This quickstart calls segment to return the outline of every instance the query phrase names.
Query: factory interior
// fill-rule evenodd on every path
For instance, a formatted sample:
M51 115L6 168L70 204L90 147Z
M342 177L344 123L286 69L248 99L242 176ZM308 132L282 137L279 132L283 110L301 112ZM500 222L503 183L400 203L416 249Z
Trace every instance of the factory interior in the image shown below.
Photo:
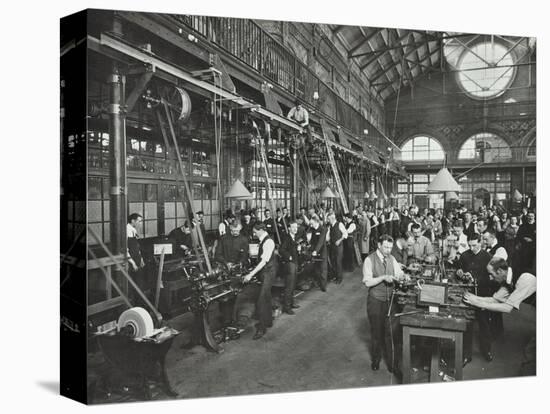
M81 315L87 335L75 337L75 318L63 319L61 351L82 346L84 380L70 377L75 361L62 365L62 394L86 394L89 403L195 398L531 376L536 374L536 40L530 37L171 14L124 11L88 10L61 19L61 310ZM81 301L66 299L74 291L84 292ZM64 377L81 385L64 390Z

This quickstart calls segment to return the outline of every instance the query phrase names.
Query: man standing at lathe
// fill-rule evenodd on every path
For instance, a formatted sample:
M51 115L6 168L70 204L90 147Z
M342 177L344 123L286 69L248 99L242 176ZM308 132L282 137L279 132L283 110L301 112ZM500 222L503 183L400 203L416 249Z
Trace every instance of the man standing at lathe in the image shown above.
M399 358L400 352L397 346L401 343L399 337L399 321L391 316L396 313L394 303L393 307L391 299L393 288L393 282L403 279L404 275L400 265L391 254L394 239L388 235L381 235L378 240L378 248L365 259L363 266L363 282L368 289L367 304L367 313L370 325L372 342L371 347L371 369L377 371L385 349L386 363L389 371L400 375L399 364Z

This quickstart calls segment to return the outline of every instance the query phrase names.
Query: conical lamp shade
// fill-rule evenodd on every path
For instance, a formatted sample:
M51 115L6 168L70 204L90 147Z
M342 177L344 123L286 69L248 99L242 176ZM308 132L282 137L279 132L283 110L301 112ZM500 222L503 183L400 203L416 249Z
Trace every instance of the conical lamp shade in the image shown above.
M365 199L369 199L370 197L370 195L368 191L366 193L365 191L364 198Z
M452 191L453 192L447 192L446 195L446 199L449 200L458 200L458 194L456 192Z
M225 197L229 198L244 199L253 199L252 195L244 185L238 178L233 184L229 190L225 195Z
M337 197L334 192L333 192L329 186L327 186L323 192L321 194L321 198L337 198Z
M523 200L523 195L516 189L513 194L513 196L512 196L515 201L519 201L518 202Z
M369 195L369 200L373 201L377 199L378 197L374 191L371 191Z
M392 192L391 191L389 198L391 199L395 199L398 197Z
M442 168L437 174L427 188L427 192L460 192L460 186L452 176L447 168Z

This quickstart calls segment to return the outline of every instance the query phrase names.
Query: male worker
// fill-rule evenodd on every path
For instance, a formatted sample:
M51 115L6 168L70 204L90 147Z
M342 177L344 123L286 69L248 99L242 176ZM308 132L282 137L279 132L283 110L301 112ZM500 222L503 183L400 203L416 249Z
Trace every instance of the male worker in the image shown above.
M468 239L469 249L461 254L457 264L458 269L456 273L459 278L466 277L477 283L479 293L485 296L492 294L494 292L493 285L487 271L487 265L491 259L489 253L482 249L481 236L477 233L475 233ZM493 357L491 351L491 336L490 327L491 313L481 309L476 312L476 317L479 327L479 333L480 349L483 356L487 361L491 361ZM469 326L465 334L464 343L464 365L470 362L472 358L473 326Z
M143 216L137 213L133 213L128 216L127 231L127 255L129 266L129 274L143 291L148 288L146 281L146 276L144 270L145 264L142 255L139 239L138 227L142 224Z
M193 220L194 225L195 224L199 224L200 230L203 238L207 237L206 236L206 231L204 223L204 212L201 210L196 212L197 217L196 220Z
M443 245L443 255L446 256L448 261L452 263L458 260L461 254L465 252L468 248L468 236L464 232L464 228L462 219L457 219L453 224L453 231L450 235L445 238Z
M366 258L363 264L363 282L368 289L367 304L367 314L370 325L372 342L371 347L371 368L378 371L384 348L388 370L399 375L399 357L400 353L396 346L400 344L399 335L399 324L398 320L388 316L396 313L391 300L393 288L393 282L401 280L404 276L401 266L391 254L393 246L393 238L388 235L381 235L378 240L377 249Z
M229 228L231 233L223 235L220 239L214 257L218 260L230 266L239 264L245 266L248 264L249 252L248 240L246 236L240 234L241 230L241 223L233 222ZM235 306L237 298L233 297L233 300L219 301L219 307L223 326L230 325L235 318Z
M223 220L219 223L218 228L218 233L219 239L229 231L229 226L235 221L235 217L231 210L227 210L224 214Z
M391 254L397 261L401 266L402 268L407 266L409 245L413 243L413 236L409 233L403 235L399 235L394 244L392 249Z
M189 223L186 219L181 226L174 229L168 234L168 238L172 241L173 247L173 255L177 257L181 257L186 255L190 252L193 247L193 241L190 227Z
M247 237L241 234L242 224L235 222L230 225L230 233L223 235L219 242L215 254L215 258L227 264L241 264L246 265L248 262L248 256L249 246Z
M292 120L299 124L303 128L309 127L309 114L307 110L303 107L299 99L296 98L294 103L295 105L288 113L287 118Z
M138 228L141 224L143 220L143 216L137 213L131 213L128 219L127 230L128 259L130 266L131 271L136 272L145 265L142 257L141 252L140 246L138 240L140 237L138 232Z
M257 299L256 306L256 312L258 316L258 322L253 340L257 340L264 336L268 328L272 326L273 322L272 315L272 307L271 290L273 281L276 275L278 263L274 253L275 249L275 244L272 238L269 236L263 223L256 223L253 228L254 236L260 240L258 254L259 262L253 270L243 277L243 283L249 283L253 277L258 274L258 279L262 282Z
M347 237L347 233L344 224L336 220L335 212L331 211L328 215L328 224L327 241L329 244L329 258L332 270L332 273L336 284L341 284L343 277L342 269L343 251L343 242Z
M252 237L253 229L255 222L252 218L250 211L248 211L248 210L244 212L242 222L242 229L241 234L247 238L249 241Z
M362 210L361 214L358 221L359 225L358 237L360 245L361 256L362 262L367 257L370 251L370 247L369 243L371 231L371 225L370 220L368 216L368 212L366 210Z
M326 292L328 264L327 261L327 253L326 236L328 229L321 222L318 216L314 214L310 220L309 242L311 246L314 266L313 269L313 273L316 278L321 291Z
M289 223L288 234L282 235L282 242L278 249L280 257L280 262L284 266L285 280L285 285L283 303L283 312L291 315L295 314L293 310L300 307L294 303L294 291L296 283L297 268L298 262L298 256L300 249L297 236L298 228L297 222L293 221Z
M530 297L533 297L536 291L536 278L533 274L525 272L520 275L514 283L515 278L511 267L500 257L492 258L486 267L492 281L493 279L501 287L491 296L477 296L471 293L466 293L464 297L464 302L476 307L492 312L509 313L514 309L519 310L520 304L524 302L530 302L534 304ZM536 341L534 336L527 345L524 351L524 359L522 363L522 374L535 375L536 359Z
M263 224L265 225L265 229L269 236L272 237L276 234L275 229L275 222L272 216L271 217L271 212L267 207L264 211L264 219Z
M491 258L499 257L505 260L508 260L508 254L505 248L499 243L496 235L496 231L490 227L483 233L483 239L485 247ZM491 318L490 322L491 328L492 333L495 338L501 335L504 329L502 315L501 313L491 313ZM494 286L496 291L497 286Z
M343 266L345 270L349 272L353 271L356 262L355 253L355 245L354 247L356 232L357 234L357 226L353 219L352 215L349 213L344 214L344 225L347 235L346 239L344 240L343 255Z
M519 227L516 236L516 241L519 245L518 252L518 260L516 260L515 266L516 270L527 271L534 274L536 271L536 232L535 213L529 210L524 217L522 215L522 223Z
M422 235L421 225L417 223L413 222L411 226L411 231L413 235L412 254L415 259L429 263L435 262L435 256L433 246L430 240L426 237Z

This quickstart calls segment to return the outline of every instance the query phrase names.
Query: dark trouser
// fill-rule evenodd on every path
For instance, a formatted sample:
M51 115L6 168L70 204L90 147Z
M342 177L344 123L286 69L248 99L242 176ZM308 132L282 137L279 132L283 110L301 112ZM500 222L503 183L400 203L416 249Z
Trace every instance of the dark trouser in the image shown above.
M498 312L491 312L491 330L492 338L495 339L501 335L502 334L504 329L503 324L503 318L502 313Z
M396 313L395 306L392 306L391 316L387 317L390 302L379 300L368 294L367 301L367 314L370 326L371 334L371 361L378 362L382 359L383 349L385 349L386 363L389 368L396 369L400 366L401 345L401 337L398 318L393 318L392 316Z
M327 257L317 257L313 262L313 273L315 278L319 285L322 290L326 290L328 268Z
M269 327L271 327L273 322L272 315L272 297L271 292L272 284L276 274L276 269L274 268L262 270L262 283L256 305L256 312L259 320L257 327L260 330L264 330Z
M354 243L353 239L349 238L344 240L343 245L344 243L343 262L343 266L346 271L352 271L355 265L355 260Z
M494 313L484 310L476 310L476 318L479 328L479 340L481 353L484 354L491 351L491 343L492 339L491 328L491 315ZM472 358L473 338L473 323L470 322L464 336L464 358Z
M337 281L342 281L342 269L343 251L343 247L342 243L338 246L331 244L329 248L329 256L331 264L332 270L333 275Z
M284 298L283 309L286 310L292 309L291 308L294 303L294 295L293 295L296 283L297 267L296 263L290 262L285 264L286 269L285 281Z

